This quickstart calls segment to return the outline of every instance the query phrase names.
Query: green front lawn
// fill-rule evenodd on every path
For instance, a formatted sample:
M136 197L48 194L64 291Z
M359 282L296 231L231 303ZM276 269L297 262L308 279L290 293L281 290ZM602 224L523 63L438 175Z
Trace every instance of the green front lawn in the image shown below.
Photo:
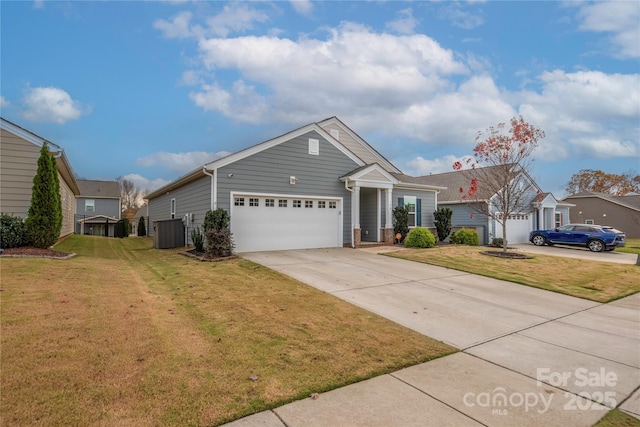
M118 239L89 236L71 236L56 247L58 251L75 252L79 256L66 260L16 258L0 259L1 291L1 351L0 425L215 425L295 400L452 353L457 350L243 258L220 263L205 263L179 255L179 250L155 250L149 238Z
M615 250L616 252L620 252L636 254L640 254L640 238L627 238L626 241L626 246L621 248L616 248Z
M387 255L400 258L431 264L539 288L600 302L608 302L640 291L640 282L638 278L640 266L598 262L577 259L531 254L532 259L504 259L480 254L488 248L474 246L458 245L444 245L428 249L414 249L388 253Z

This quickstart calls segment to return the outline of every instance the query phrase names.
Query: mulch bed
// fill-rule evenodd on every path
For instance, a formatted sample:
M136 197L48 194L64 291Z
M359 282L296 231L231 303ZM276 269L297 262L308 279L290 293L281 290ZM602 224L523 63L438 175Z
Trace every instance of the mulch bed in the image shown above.
M533 257L517 252L504 252L501 250L497 251L481 251L480 253L484 255L492 256L501 258L512 259L533 259Z
M27 246L24 247L7 248L0 252L0 257L5 258L17 257L24 258L41 258L64 259L68 259L73 257L77 254L71 252L71 254L50 249L46 249Z

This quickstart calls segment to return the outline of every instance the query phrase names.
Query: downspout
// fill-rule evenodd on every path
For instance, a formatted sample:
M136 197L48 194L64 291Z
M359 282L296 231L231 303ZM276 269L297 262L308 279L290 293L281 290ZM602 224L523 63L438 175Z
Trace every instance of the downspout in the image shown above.
M213 169L213 174L207 172L206 168L203 164L203 173L209 176L211 176L211 196L210 210L215 210L217 206L217 169Z
M355 238L354 233L355 233L353 221L353 217L352 216L351 220L352 248L356 249L355 248L355 241L354 243ZM345 185L345 189L350 192L353 193L355 190L349 188L348 185L348 180L346 180L344 181ZM353 212L353 207L352 209L352 214Z

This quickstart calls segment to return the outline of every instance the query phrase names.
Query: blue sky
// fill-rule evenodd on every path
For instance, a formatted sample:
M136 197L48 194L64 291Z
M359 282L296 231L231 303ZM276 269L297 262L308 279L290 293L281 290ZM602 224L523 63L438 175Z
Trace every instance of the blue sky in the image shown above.
M78 177L89 179L131 178L142 189L154 189L210 161L309 123L336 115L406 173L417 175L451 171L452 162L472 153L476 133L520 114L547 133L534 154L533 175L543 189L561 197L572 173L588 168L620 173L640 170L640 3L635 1L593 2L363 2L226 2L152 1L126 2L1 1L0 102L1 116L63 147Z

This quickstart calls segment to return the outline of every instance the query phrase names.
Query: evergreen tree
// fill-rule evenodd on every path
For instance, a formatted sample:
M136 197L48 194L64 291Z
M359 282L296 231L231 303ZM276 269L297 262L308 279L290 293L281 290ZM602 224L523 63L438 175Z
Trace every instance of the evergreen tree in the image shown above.
M138 236L142 237L146 236L146 229L144 217L141 216L139 219L138 224Z
M434 223L438 236L439 241L443 241L450 235L452 227L452 210L447 207L439 207L434 213Z
M28 242L35 247L46 248L54 244L59 237L62 225L62 210L59 190L60 186L55 160L50 153L46 141L41 149L37 165L37 171L33 181L31 203L25 223Z

